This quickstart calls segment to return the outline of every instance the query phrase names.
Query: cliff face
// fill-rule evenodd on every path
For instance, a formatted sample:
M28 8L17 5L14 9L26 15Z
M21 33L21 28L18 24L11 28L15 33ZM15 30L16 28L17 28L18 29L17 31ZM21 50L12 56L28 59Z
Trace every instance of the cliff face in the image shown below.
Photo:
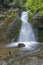
M37 29L38 36L39 42L43 42L43 17L40 17L38 13L34 15L33 18L33 24L35 28L36 29Z
M0 44L3 43L8 43L12 41L15 41L16 39L21 26L21 21L18 16L17 13L17 11L16 13L14 9L13 11L6 12L8 13L4 15L6 16L4 17L7 17L2 20L0 20ZM3 17L3 16L2 15L2 17Z

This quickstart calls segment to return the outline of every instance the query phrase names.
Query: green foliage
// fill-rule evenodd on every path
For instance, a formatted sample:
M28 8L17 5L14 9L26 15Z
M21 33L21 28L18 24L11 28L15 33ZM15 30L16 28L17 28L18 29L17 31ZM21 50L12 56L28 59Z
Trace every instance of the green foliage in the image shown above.
M29 15L29 22L32 23L32 16L33 14L30 10Z
M34 13L40 12L43 17L43 12L42 14L43 10L43 0L27 0L27 3L26 1L25 6L26 8L31 10L31 13L36 14Z
M43 9L40 13L40 16L43 16Z

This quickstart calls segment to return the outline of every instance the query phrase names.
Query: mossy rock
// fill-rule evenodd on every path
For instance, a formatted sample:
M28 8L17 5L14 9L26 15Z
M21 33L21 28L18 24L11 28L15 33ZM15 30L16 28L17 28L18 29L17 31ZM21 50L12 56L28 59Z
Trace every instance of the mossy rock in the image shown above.
M2 44L2 43L9 43L9 42L12 42L16 40L19 34L20 28L21 27L21 20L19 19L18 13L13 11L11 14L8 15L8 14L6 14L6 18L4 20L0 20L0 44ZM13 13L13 14L12 14Z

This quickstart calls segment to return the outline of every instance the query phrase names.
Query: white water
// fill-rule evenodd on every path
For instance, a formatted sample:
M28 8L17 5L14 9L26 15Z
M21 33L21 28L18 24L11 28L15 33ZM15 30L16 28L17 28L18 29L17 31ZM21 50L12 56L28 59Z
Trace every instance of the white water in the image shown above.
M36 42L35 34L31 24L29 23L28 22L28 11L23 11L21 15L22 25L19 36L18 41L19 42L13 42L7 45L7 47L17 47L19 43L20 44L24 44L25 46L26 47L22 47L21 50L24 51L32 51L36 49L39 43Z
M19 38L18 41L21 42L29 42L34 41L35 43L36 40L34 31L31 24L29 23L28 22L28 12L29 11L25 12L26 11L22 12L21 18L22 22L22 26L20 32Z

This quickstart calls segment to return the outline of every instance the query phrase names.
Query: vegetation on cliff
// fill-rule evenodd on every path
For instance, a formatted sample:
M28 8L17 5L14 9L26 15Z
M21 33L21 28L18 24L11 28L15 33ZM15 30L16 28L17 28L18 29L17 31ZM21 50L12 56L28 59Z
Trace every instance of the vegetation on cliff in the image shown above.
M26 4L25 2L25 7L30 10L32 11L29 11L33 14L37 13L38 11L40 14L40 16L43 16L43 0L27 0Z

